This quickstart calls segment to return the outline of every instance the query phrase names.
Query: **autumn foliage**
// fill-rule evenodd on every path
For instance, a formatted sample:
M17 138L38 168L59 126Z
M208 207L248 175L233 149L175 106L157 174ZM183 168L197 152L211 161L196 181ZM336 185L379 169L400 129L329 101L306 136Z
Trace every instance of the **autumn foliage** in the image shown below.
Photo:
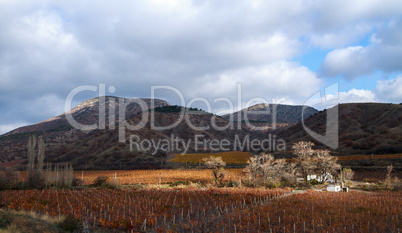
M211 156L216 157L221 157L223 161L227 164L247 164L248 159L251 157L251 153L247 152L235 151L228 151L230 152L209 153L205 153L181 154L176 154L175 157L169 162L188 163L203 163L203 159L207 158Z
M113 230L153 232L289 232L397 232L401 227L401 216L402 194L398 192L382 192L366 193L360 192L338 193L308 191L304 193L294 194L292 190L278 189L243 189L213 188L211 189L153 189L131 190L94 189L76 190L40 190L8 191L0 192L0 205L10 209L32 211L57 216L63 215L79 219L87 226L94 229L103 228Z

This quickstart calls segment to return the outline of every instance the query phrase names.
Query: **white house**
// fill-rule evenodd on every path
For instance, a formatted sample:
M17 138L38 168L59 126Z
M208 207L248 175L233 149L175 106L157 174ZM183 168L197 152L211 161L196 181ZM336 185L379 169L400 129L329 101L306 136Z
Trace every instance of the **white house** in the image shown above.
M315 175L307 175L307 181L313 180L318 178L317 177L316 175Z
M327 173L324 174L323 173L320 177L319 176L317 180L320 182L325 181L330 183L334 183L334 178L331 174Z
M339 192L341 191L341 187L338 185L328 185L327 187L327 191L332 192Z
M318 181L319 182L325 181L330 183L334 183L334 178L331 174L327 173L325 173L320 176L314 175L307 175L307 181L314 180L314 179Z

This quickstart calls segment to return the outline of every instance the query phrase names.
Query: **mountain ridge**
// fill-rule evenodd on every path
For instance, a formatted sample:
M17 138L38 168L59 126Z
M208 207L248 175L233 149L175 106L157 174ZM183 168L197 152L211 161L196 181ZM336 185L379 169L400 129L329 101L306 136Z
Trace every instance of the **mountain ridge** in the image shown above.
M221 116L225 119L235 121L239 121L239 116L241 121L246 121L246 117L250 121L264 122L269 123L278 123L293 124L301 121L303 115L304 119L310 116L319 112L319 111L312 107L303 105L294 105L276 104L272 104L260 103L241 110L233 113L228 114ZM274 120L274 116L276 117ZM257 114L254 113L257 112Z
M195 135L200 135L206 140L227 140L231 147L235 142L235 137L262 140L271 135L284 140L289 148L295 142L302 140L316 141L306 133L301 122L273 124L260 118L251 118L251 124L237 124L233 121L229 121L227 115L221 117L202 111L171 105L166 101L156 99L155 108L152 112L155 126L168 126L178 121L180 117L178 109L185 108L185 117L178 122L177 126L167 130L155 130L150 126L151 118L138 130L124 128L125 140L120 141L120 134L118 110L117 105L114 114L110 114L110 103L128 99L116 97L105 97L105 104L100 106L99 99L94 98L81 103L68 112L30 126L22 127L0 136L0 163L12 163L19 160L22 165L26 162L26 143L30 134L43 135L47 145L46 154L46 161L54 163L70 162L79 169L123 169L161 167L169 153L181 153L175 149L164 153L157 152L153 154L148 151L129 151L129 135L135 135L145 140L169 140L173 136L186 140L194 139ZM402 105L374 103L360 103L356 104L339 104L339 146L336 153L355 154L395 152L402 151L398 146L402 136ZM304 119L304 123L307 127L320 134L325 134L326 110L320 111L304 106L295 106L295 113L284 115L288 122L293 122L302 109L308 109L310 116ZM64 116L70 113L80 124L99 124L99 107L106 112L104 129L95 129L90 131L80 130L72 127ZM126 114L125 121L130 125L136 125L141 122L149 109L144 111L135 103L126 105ZM252 111L267 110L267 104L258 104L239 112ZM212 120L218 126L222 127L234 123L235 127L219 130L213 127ZM143 99L144 103L150 108L152 99ZM327 148L317 141L318 148ZM204 152L212 152L211 148L206 148ZM190 147L188 152L194 151L194 147ZM200 130L201 127L210 127L205 130ZM263 131L257 127L266 127Z

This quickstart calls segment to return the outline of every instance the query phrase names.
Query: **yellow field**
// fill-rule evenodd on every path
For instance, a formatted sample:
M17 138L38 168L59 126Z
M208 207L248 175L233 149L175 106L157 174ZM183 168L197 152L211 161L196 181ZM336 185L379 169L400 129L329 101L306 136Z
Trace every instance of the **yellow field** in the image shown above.
M357 155L343 156L339 156L337 157L339 161L352 160L356 160L381 159L398 158L402 158L402 154L387 154L383 155Z
M210 182L213 178L211 170L207 169L194 169L172 170L162 169L164 170L120 170L112 171L114 170L98 171L78 171L74 172L74 176L78 178L83 178L85 184L92 184L96 177L101 176L108 176L111 183L115 182L115 175L116 177L116 184L145 184L150 185L159 184L168 184L173 183L178 181L197 182ZM224 181L238 181L240 176L242 172L242 169L225 169L227 173L226 173Z
M224 161L228 164L247 164L247 162L251 155L249 152L233 151L229 151L231 152L208 153L202 153L186 154L182 155L180 154L176 154L174 158L170 160L170 162L189 163L202 163L202 159L210 156L221 157L222 157L223 162Z

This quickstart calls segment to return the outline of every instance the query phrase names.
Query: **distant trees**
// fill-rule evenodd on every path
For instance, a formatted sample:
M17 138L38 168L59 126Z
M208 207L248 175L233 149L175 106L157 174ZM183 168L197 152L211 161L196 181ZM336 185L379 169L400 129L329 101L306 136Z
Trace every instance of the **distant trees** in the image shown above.
M214 177L214 181L217 183L222 181L226 173L224 169L224 168L226 165L226 164L222 159L222 157L218 157L210 156L211 157L205 158L203 159L204 165L208 168L212 169L213 175Z
M244 171L247 173L250 184L254 186L260 185L277 187L280 186L291 186L296 184L297 175L299 172L307 183L307 176L313 174L319 174L321 183L325 182L331 177L327 174L331 175L337 172L341 167L337 162L337 157L331 156L328 150L311 149L315 145L311 142L306 142L302 141L294 144L292 148L296 157L293 162L289 162L284 159L276 159L270 154L262 153L250 158Z
M327 182L328 176L325 174L333 174L338 172L341 167L337 162L337 157L331 156L329 150L324 150L312 149L315 143L302 141L297 143L292 146L293 152L296 156L296 163L306 183L307 181L307 175L315 173L321 176L321 183Z
M57 165L55 165L53 169L51 164L47 164L46 168L45 179L45 183L46 187L50 187L52 186L57 188L64 187L71 187L75 178L73 174L73 168L71 164L67 163L63 166Z
M45 147L42 135L37 139L35 135L31 135L28 140L27 147L28 151L27 158L28 160L26 181L28 186L32 188L43 188L45 185L45 179L43 171L43 167Z
M51 186L58 187L69 187L72 185L74 178L72 165L67 163L63 166L55 165L52 171L52 164L47 164L46 169L46 173L44 170L45 144L42 136L37 138L35 135L31 135L28 140L27 147L28 151L27 158L28 162L27 166L26 183L29 188L42 188Z
M321 176L321 183L323 183L327 181L329 177L327 174L331 174L332 175L338 173L338 172L341 168L341 166L337 163L337 159L335 156L331 156L329 151L327 150L314 150L315 156L314 160L315 164L315 169L319 176L320 174Z
M307 175L308 175L312 172L314 168L313 157L314 151L312 150L312 146L315 145L311 142L306 142L302 141L297 143L296 143L292 146L293 152L296 156L296 163L305 181L307 182Z
M5 190L9 189L18 188L20 185L20 174L18 171L14 171L7 169L3 170L0 170L0 190Z
M246 167L244 171L248 174L248 180L252 186L264 185L273 186L277 187L283 185L292 185L296 183L296 172L295 165L291 163L287 163L285 159L276 159L270 154L262 153L250 158Z
M341 172L341 177L342 187L344 183L345 184L349 186L350 185L352 185L352 181L351 180L353 179L354 175L354 171L352 169L348 168L343 168Z
M391 173L393 169L393 165L389 165L388 167L387 165L387 170L385 182L385 185L387 189L391 189L392 187L391 177Z

